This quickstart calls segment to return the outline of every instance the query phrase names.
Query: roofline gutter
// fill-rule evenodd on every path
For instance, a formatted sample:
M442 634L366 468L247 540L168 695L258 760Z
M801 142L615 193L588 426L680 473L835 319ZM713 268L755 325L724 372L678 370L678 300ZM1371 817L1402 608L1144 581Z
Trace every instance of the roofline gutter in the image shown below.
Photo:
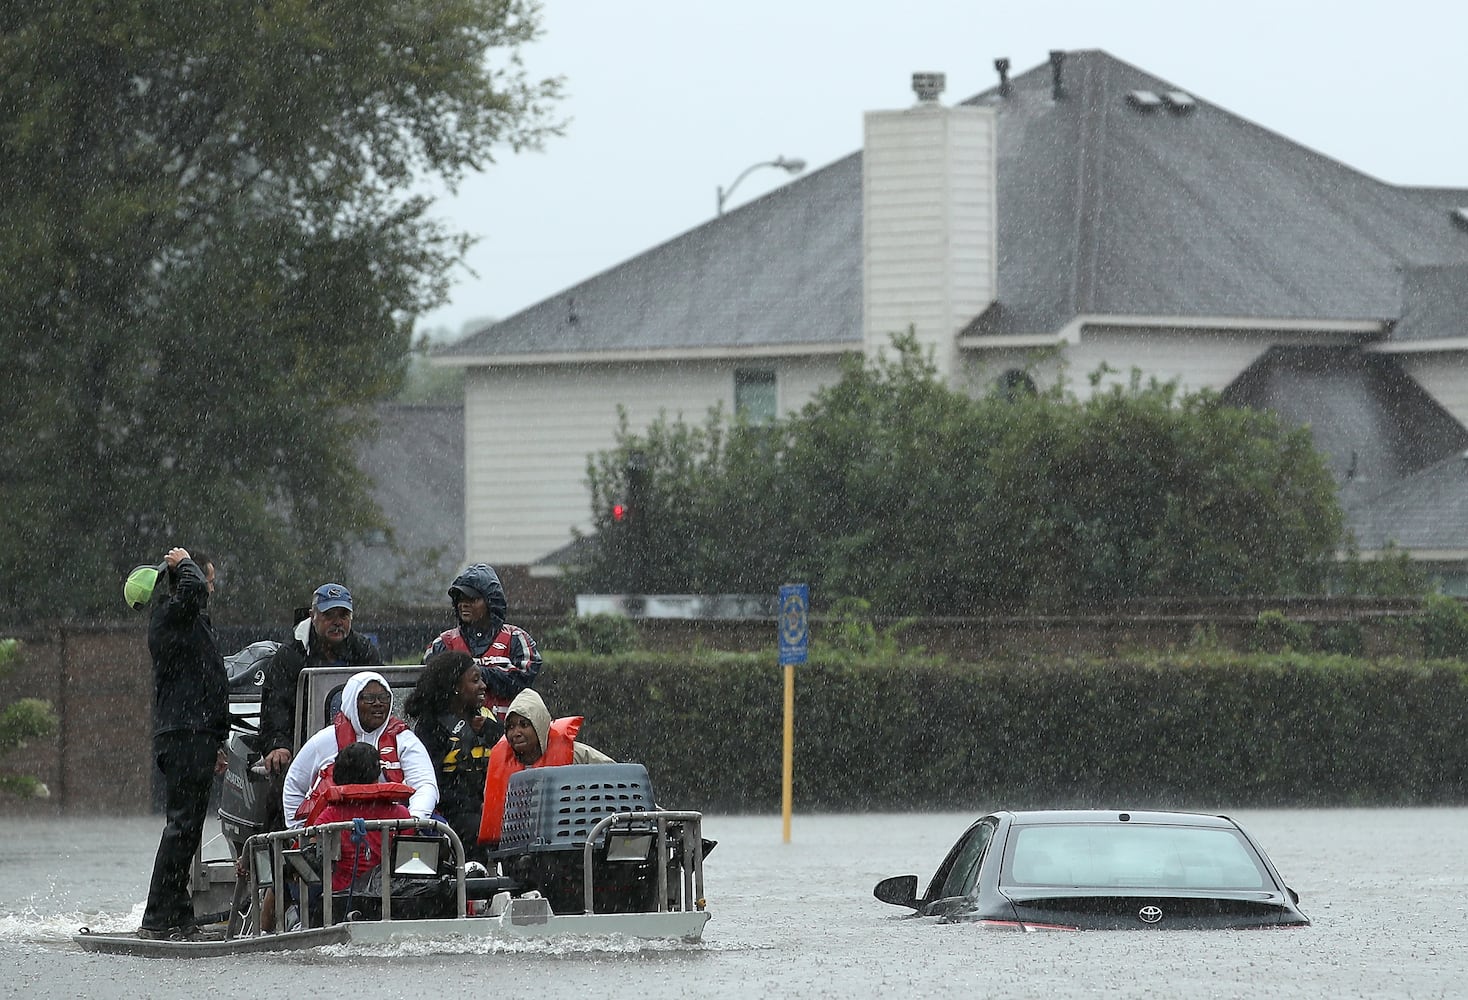
M1055 331L1005 335L965 335L957 337L958 348L969 350L1055 347L1080 343L1084 332L1121 328L1181 329L1215 333L1246 331L1341 335L1363 341L1386 334L1390 320L1332 320L1291 318L1166 316L1111 314L1083 314L1075 317ZM672 362L694 360L732 360L778 357L824 357L861 352L861 342L855 339L847 343L715 345L699 347L633 348L616 350L502 353L429 356L428 363L434 367L463 367ZM1385 344L1367 345L1362 349L1384 353L1468 350L1468 337L1399 345Z
M1406 354L1446 352L1459 352L1468 350L1468 337L1452 337L1448 338L1425 339L1420 341L1394 341L1370 345L1364 348L1365 352L1387 354Z
M432 367L497 367L570 364L657 363L697 360L732 360L780 357L823 357L846 354L859 354L863 348L859 338L845 343L819 344L761 344L730 346L647 348L601 351L572 351L508 354L483 353L441 356L432 356L427 360Z
M1336 320L1252 317L1215 317L1103 314L1083 314L1073 318L1054 332L1010 335L970 335L958 337L959 347L967 349L1030 347L1051 347L1079 343L1086 330L1097 331L1116 328L1153 328L1186 329L1201 332L1222 332L1245 331L1343 335L1358 339L1367 339L1383 335L1391 323L1386 320Z

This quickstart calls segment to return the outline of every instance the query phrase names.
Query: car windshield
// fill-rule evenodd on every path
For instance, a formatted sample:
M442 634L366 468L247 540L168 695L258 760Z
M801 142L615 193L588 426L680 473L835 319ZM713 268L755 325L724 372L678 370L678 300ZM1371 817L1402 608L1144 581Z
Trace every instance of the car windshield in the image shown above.
M1021 826L1012 839L1005 869L1005 884L1097 888L1120 887L1164 887L1235 890L1260 890L1271 884L1251 847L1238 833L1230 829L1136 824Z

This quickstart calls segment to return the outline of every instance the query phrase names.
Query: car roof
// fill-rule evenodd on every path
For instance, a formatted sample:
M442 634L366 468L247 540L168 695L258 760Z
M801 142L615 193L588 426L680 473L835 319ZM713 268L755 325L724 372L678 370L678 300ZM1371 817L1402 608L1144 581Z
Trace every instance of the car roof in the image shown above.
M1204 828L1235 828L1236 824L1226 816L1199 813L1172 811L1063 809L1050 810L1000 811L992 815L1008 818L1014 826L1040 825L1082 825L1131 823L1138 824L1188 826Z

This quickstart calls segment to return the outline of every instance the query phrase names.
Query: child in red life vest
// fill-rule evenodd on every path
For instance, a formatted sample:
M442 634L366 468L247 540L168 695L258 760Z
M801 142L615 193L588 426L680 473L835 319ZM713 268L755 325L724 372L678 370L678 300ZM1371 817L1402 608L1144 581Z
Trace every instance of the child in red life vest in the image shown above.
M413 793L413 788L403 783L381 781L381 759L378 749L369 743L355 742L342 749L337 755L333 772L334 786L327 790L326 806L311 822L321 824L361 819L411 819L411 814L405 804ZM356 877L371 871L380 864L382 835L379 830L369 830L363 842L354 841L352 832L343 830L341 834L340 856L334 867L332 879L332 892L345 891Z

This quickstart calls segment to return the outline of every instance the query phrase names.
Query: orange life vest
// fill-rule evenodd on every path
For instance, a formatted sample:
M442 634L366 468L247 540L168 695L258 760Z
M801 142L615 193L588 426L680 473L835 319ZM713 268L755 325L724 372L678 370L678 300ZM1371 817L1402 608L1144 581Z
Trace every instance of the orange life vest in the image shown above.
M498 846L503 823L503 817L510 776L526 768L516 757L505 738L501 738L491 750L486 776L483 808L478 839L480 844L487 844L492 850ZM584 717L557 718L551 722L545 748L541 756L531 767L563 766L574 763L574 743Z

